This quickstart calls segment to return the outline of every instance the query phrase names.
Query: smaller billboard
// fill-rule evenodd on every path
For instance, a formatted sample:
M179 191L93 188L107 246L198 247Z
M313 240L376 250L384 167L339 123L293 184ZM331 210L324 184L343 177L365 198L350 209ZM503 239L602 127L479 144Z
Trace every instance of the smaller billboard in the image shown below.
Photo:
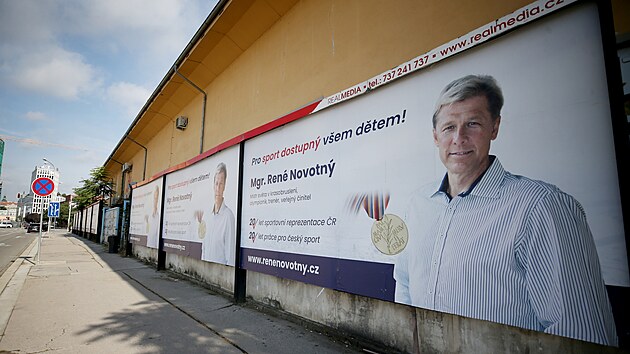
M235 213L237 209L237 195L239 168L239 146L233 146L198 162L184 169L169 174L166 178L163 237L164 241L164 251L211 262L229 265L234 265L236 231L236 224Z
M120 207L115 207L113 208L109 208L104 210L104 219L103 236L105 240L109 236L118 236L118 223Z
M134 244L151 248L157 249L158 245L160 228L160 216L162 208L162 192L163 176L157 179L134 189L132 196L130 220L129 225L129 241Z

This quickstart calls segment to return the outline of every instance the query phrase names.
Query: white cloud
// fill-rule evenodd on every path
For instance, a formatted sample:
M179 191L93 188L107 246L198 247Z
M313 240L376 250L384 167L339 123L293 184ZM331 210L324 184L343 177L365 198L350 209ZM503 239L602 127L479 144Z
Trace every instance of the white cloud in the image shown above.
M36 112L30 111L25 114L25 118L30 121L41 121L46 120L49 118L45 114L41 112Z
M76 99L82 94L89 92L99 85L98 72L85 59L82 55L64 48L61 28L65 25L61 15L63 11L63 3L55 2L25 1L0 1L0 33L2 40L0 47L0 80L4 82L5 86L54 97L65 99Z
M23 89L65 99L77 99L80 94L87 93L95 89L100 83L95 70L92 66L86 63L81 55L66 51L60 48L50 48L34 55L25 54L15 68L15 74L11 76L14 84Z
M168 47L172 45L181 46L181 43L187 43L191 36L190 28L199 26L214 6L214 2L186 0L111 0L90 2L81 1L77 3L81 15L74 18L76 25L75 30L81 33L97 36L106 32L110 37L112 33L126 45L138 45L142 47L162 48L163 52L172 52L174 48ZM198 23L193 26L189 23L191 19L197 19ZM183 47L174 49L181 51Z
M90 168L101 165L105 159L105 153L101 152L91 151L87 151L80 153L76 154L70 157L70 160L74 163L78 163Z
M72 165L63 171L63 180L75 184L89 169L102 164L127 128L118 117L125 115L135 117L152 92L212 9L217 0L118 0L96 1L74 0L0 0L0 132L17 137L73 146L90 146L90 152L79 152L59 146L46 146L48 157L62 167L64 160ZM15 192L22 188L19 180L29 181L32 167L41 161L42 146L9 140L4 157L8 167L12 158L16 159L15 166L29 165L20 169L4 168L8 174L10 169L15 175L11 183L5 183L4 190Z
M111 85L107 90L106 94L108 100L122 107L128 115L134 116L138 113L151 94L150 90L134 84L125 82L118 82Z
M54 25L60 8L53 2L31 1L0 1L0 31L3 35L3 47L8 44L12 46L18 46L20 43L27 46L32 43L39 43L43 41L49 41L54 38L53 33L56 26ZM4 49L10 49L5 47Z
M169 68L190 40L192 36L212 9L217 1L199 0L111 0L107 1L77 1L76 11L81 15L73 15L73 34L77 36L89 36L102 52L106 55L132 55L131 60L164 75Z
M3 39L0 45L0 78L8 87L15 86L28 91L65 99L77 99L98 89L103 81L115 78L101 75L101 55L105 61L120 56L128 57L127 69L137 66L154 69L160 75L165 73L194 33L191 29L197 29L217 1L197 0L133 0L84 1L80 0L48 1L21 0L17 1L0 1L0 35ZM145 81L151 86L161 77L135 78Z

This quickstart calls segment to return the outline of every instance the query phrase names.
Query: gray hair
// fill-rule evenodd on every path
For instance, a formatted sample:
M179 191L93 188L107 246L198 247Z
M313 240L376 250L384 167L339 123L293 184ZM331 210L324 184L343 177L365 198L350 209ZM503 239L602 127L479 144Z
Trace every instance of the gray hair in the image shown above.
M499 117L504 101L502 91L493 77L488 75L468 75L461 78L454 80L445 87L438 98L433 115L432 121L434 129L436 127L437 117L442 107L456 102L460 102L473 97L482 96L486 97L488 104L488 109L493 121Z
M216 180L216 176L220 173L223 173L225 178L224 180L228 179L227 178L227 168L225 164L226 163L220 162L217 166L216 170L215 171L215 178Z

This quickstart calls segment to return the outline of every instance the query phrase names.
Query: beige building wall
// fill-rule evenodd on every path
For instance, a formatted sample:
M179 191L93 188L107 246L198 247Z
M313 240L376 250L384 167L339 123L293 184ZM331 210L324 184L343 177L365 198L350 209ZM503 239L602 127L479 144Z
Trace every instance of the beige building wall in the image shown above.
M248 48L240 48L233 38L226 36L211 52L200 46L193 49L195 57L203 58L195 69L185 76L195 83L211 80L203 89L208 94L203 145L205 151L323 97L333 94L417 56L525 5L531 1L429 1L399 0L394 2L321 0L287 1L251 1L235 0L228 3L228 7L252 3L236 25L246 27L241 31L260 35ZM159 107L150 107L151 116L146 114L139 119L157 131L141 142L149 149L145 179L194 157L199 154L202 104L203 95L174 75L179 82L176 88L179 92L178 97ZM130 181L140 182L143 178L144 150L128 141L124 162L133 161L134 167ZM615 12L615 26L619 34L627 33L630 25L627 18L628 6L622 1L612 1ZM277 20L267 29L252 28L256 25L246 24L248 16L262 16L261 12ZM272 8L275 2L295 3L284 16L279 16ZM111 162L106 165L116 184L120 182L120 165ZM224 65L226 70L215 72L216 54L233 59ZM182 115L190 119L185 131L175 129L175 118ZM208 36L214 34L211 26Z
M369 1L308 0L302 1L251 1L235 0L228 3L227 8L243 8L250 4L235 22L230 32L211 50L201 44L192 50L190 62L197 66L184 75L197 85L209 80L202 88L207 94L204 151L291 112L309 103L342 90L419 55L523 6L530 1L452 1L448 2L403 0L393 2ZM149 124L155 132L148 137L133 138L149 148L145 179L199 155L202 102L202 94L174 74L171 80L177 84L168 85L161 95L168 96L177 88L178 93L164 104L155 104L148 109L149 113L141 117L138 125ZM132 181L141 182L144 150L127 140L123 147L123 162L133 161ZM185 115L189 118L187 130L182 131L174 128L176 116ZM108 163L107 168L117 184L120 180L120 164ZM278 3L288 6L294 3L282 17L277 11ZM241 48L247 36L259 36L246 48ZM250 23L253 16L268 19L264 24ZM211 26L205 37L215 36L219 31ZM217 27L224 22L221 16L214 22ZM227 61L226 57L234 59L226 63L216 64L220 60ZM224 70L218 73L216 68L223 66Z

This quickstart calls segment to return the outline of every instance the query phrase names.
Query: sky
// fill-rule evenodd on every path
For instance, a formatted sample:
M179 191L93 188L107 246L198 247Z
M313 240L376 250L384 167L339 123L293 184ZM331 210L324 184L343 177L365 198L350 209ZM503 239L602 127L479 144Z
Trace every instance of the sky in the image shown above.
M59 193L68 194L81 185L80 181L89 178L91 169L102 166L142 107L214 7L217 0L0 0L0 136L5 142L4 153L0 178L3 182L2 195L10 201L17 201L17 194L30 191L31 175L35 167L45 164L44 157L60 171Z

